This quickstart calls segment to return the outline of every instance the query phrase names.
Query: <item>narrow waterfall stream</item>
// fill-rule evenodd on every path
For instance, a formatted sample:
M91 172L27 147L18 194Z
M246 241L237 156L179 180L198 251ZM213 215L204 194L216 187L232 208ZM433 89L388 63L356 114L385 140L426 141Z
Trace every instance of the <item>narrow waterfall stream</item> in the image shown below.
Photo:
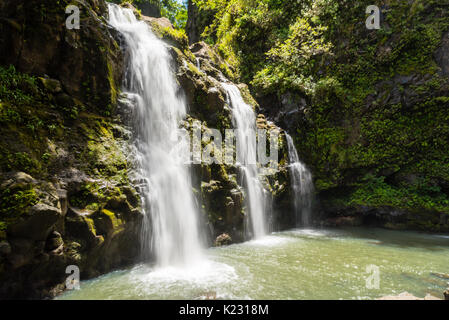
M155 36L145 22L137 20L132 11L109 3L109 23L123 35L126 44L125 48L127 55L126 79L123 89L134 102L135 108L135 129L137 133L137 143L139 168L149 187L144 199L146 212L142 234L143 254L148 255L151 251L155 254L157 264L161 266L180 265L189 265L201 257L198 211L195 206L188 167L183 162L190 147L185 140L178 141L179 123L186 115L186 102L178 95L179 89L171 69L171 57L165 44Z
M266 206L265 191L260 181L257 163L256 130L256 116L254 111L249 105L245 103L238 88L233 84L222 83L223 88L226 90L228 97L228 103L231 108L234 128L237 130L236 134L237 146L237 164L242 172L245 187L247 195L247 205L249 216L252 238L258 239L266 235L268 231L266 212Z
M311 218L313 194L313 188L312 174L300 160L295 146L293 140L289 134L285 133L288 148L289 164L289 170L290 172L292 189L294 197L294 207L298 225L299 224L303 227L308 227L311 223Z

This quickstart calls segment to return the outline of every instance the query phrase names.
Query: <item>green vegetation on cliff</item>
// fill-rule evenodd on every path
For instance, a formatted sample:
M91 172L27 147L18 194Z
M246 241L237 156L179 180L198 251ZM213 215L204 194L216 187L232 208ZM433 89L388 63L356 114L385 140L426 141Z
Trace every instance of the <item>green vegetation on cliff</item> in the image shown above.
M282 126L293 134L301 156L313 170L317 189L321 192L323 203L333 208L365 206L398 208L414 211L423 210L449 214L449 154L446 149L449 138L449 82L447 70L449 15L447 0L379 1L320 0L316 1L276 0L253 1L243 0L194 0L199 10L199 16L210 17L202 32L202 39L214 46L222 57L235 68L241 80L251 84L250 89L266 112L278 120ZM367 30L365 26L367 5L377 4L382 11L381 30Z
M0 253L0 298L33 297L39 298L53 296L60 288L52 292L46 291L64 282L66 265L79 265L83 277L91 277L121 265L133 262L138 253L135 239L141 215L139 196L128 179L129 161L127 156L130 134L117 108L123 69L123 57L114 32L106 24L106 5L105 1L89 0L78 2L81 16L81 29L68 30L65 26L65 8L72 1L30 0L0 1L0 15L9 19L0 19L0 148L0 239L3 249Z
M119 3L130 3L139 10L143 15L151 17L165 17L169 19L176 29L180 30L184 30L187 20L187 12L186 1L180 0L113 0L109 2Z

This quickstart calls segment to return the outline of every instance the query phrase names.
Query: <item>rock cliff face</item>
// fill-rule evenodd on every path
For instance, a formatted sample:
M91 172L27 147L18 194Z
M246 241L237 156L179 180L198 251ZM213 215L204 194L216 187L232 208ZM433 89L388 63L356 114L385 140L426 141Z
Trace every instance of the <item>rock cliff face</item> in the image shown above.
M122 53L115 39L118 35L105 24L106 7L104 1L80 1L81 17L81 28L72 30L65 29L65 7L70 1L2 1L0 9L3 18L0 22L1 81L0 104L0 217L0 298L40 298L51 296L58 291L67 276L65 270L68 265L78 265L83 278L95 276L134 261L138 256L138 237L141 214L139 195L128 179L127 141L131 135L117 114L115 107L123 70Z
M192 23L191 35L212 44L220 56L234 68L236 77L250 84L250 90L267 118L286 130L294 139L300 156L312 171L320 205L319 215L314 215L318 223L337 225L341 222L433 231L449 231L449 173L447 148L449 91L448 64L448 1L379 1L382 22L380 30L368 30L365 26L366 8L373 3L368 0L358 1L335 0L305 1L288 0L268 3L234 0L216 5L216 1L200 1L188 16ZM214 13L211 20L209 10Z
M67 265L79 266L83 280L138 261L140 245L139 238L142 216L141 200L137 181L132 180L134 168L130 150L133 135L129 120L129 110L119 102L124 60L120 45L120 35L106 24L107 11L104 0L79 1L81 12L81 29L65 29L65 8L69 1L25 0L0 2L1 16L9 18L0 19L0 79L3 86L0 90L0 224L0 298L40 298L51 297L63 290ZM204 43L198 43L190 47L186 36L175 30L167 19L142 16L137 13L170 47L178 80L189 106L189 116L183 126L192 131L196 119L201 123L203 132L213 128L221 130L231 127L231 113L226 101L226 93L220 83L232 77L233 70ZM245 195L236 166L218 165L194 165L192 169L193 186L207 229L210 245L220 245L244 240L245 236ZM294 218L274 213L285 211L291 202L286 168L286 147L281 136L280 172L266 177L264 184L272 194L273 206L272 222L276 225L288 225ZM246 102L258 110L258 106L245 85L239 87ZM278 129L261 115L257 118L259 127Z
M208 25L212 22L214 15L214 10L203 10L200 12L197 6L193 0L188 0L188 18L186 26L187 35L189 40L189 44L195 44L201 40L201 35L207 25Z

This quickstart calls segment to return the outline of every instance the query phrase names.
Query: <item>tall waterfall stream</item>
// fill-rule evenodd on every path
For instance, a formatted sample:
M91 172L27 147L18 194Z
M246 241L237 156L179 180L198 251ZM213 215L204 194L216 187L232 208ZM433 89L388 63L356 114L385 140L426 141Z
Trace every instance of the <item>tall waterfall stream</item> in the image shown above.
M201 257L201 248L199 231L198 210L195 206L188 167L184 163L185 155L190 151L190 145L184 140L178 140L179 125L186 115L186 103L178 93L179 89L170 66L171 57L165 44L155 36L145 22L137 20L131 9L125 9L115 5L109 5L110 17L110 24L118 30L125 38L128 60L125 90L132 96L135 103L135 126L138 136L137 147L139 151L139 166L142 175L147 181L149 188L145 198L149 214L145 215L142 237L143 253L154 250L157 263L162 266L191 263Z

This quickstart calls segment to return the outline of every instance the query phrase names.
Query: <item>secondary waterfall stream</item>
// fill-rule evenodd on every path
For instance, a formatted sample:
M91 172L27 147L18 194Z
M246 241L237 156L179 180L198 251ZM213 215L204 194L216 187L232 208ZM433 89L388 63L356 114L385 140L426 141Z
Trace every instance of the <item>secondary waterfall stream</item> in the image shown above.
M266 235L268 231L266 213L266 206L265 191L260 181L257 163L256 130L256 116L252 107L245 103L238 88L233 84L222 83L223 88L226 90L228 97L228 103L231 108L234 128L236 129L237 151L237 163L243 175L247 196L247 204L250 222L252 237L257 239Z
M300 160L295 146L293 140L289 134L285 133L288 148L289 164L289 169L291 178L291 182L294 199L294 207L297 220L303 228L311 225L311 217L313 193L313 187L312 174Z
M143 254L155 253L157 264L161 266L180 265L188 265L201 257L201 247L198 217L192 192L189 169L184 163L185 155L190 151L190 145L184 140L178 141L179 125L186 115L186 103L179 93L179 89L171 67L171 57L165 44L155 36L145 22L137 20L132 11L109 3L109 23L123 35L127 59L126 77L123 89L134 103L135 112L135 129L137 133L137 143L139 168L142 176L149 186L144 198L146 211L142 234Z

